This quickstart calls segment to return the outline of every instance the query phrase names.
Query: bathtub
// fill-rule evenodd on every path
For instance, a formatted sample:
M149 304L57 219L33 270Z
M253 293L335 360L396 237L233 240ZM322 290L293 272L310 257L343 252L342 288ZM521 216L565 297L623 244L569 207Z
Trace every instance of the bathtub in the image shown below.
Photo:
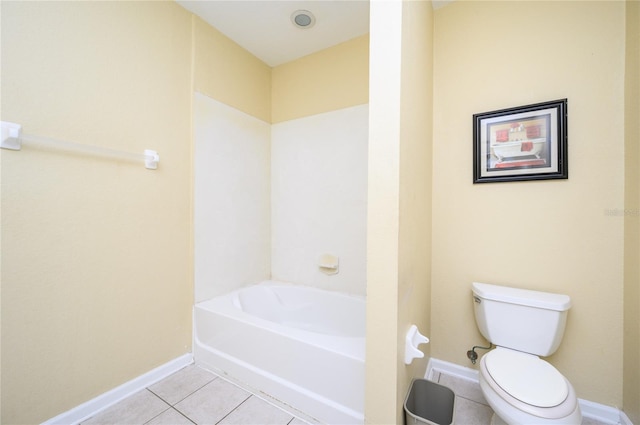
M537 138L523 141L497 142L491 145L492 151L499 161L502 161L506 158L516 158L526 156L534 156L539 159L546 145L546 138ZM530 144L528 148L523 148L523 143L528 143Z
M244 386L262 393L322 423L331 424L362 424L364 419L365 349L365 298L347 295L304 286L271 281L266 281L196 304L194 310L194 356L196 364L219 373Z

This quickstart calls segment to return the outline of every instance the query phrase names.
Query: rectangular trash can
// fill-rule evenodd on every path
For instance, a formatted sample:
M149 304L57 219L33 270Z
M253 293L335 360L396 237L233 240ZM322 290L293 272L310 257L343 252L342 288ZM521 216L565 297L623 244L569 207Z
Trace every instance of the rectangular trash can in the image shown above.
M414 379L411 386L404 403L405 419L407 425L429 424L430 425L454 425L455 393L449 388L440 384L424 379Z

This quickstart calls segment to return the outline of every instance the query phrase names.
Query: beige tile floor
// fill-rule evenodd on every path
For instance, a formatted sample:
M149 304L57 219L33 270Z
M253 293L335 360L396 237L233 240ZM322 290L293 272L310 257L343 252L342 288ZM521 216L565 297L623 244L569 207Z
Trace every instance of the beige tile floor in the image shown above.
M114 405L82 423L82 425L97 424L107 424L128 425L140 424L169 425L216 424L297 425L306 425L306 422L218 376L195 365L191 365L184 368L174 374Z
M231 424L240 425L309 425L304 420L239 387L219 376L192 364L184 368L174 374L114 405L81 424L132 425L136 424L179 425ZM478 383L442 373L435 373L433 380L452 389L456 395L455 408L455 421L457 425L489 425L493 412L484 399ZM607 425L602 423L586 418L582 425Z

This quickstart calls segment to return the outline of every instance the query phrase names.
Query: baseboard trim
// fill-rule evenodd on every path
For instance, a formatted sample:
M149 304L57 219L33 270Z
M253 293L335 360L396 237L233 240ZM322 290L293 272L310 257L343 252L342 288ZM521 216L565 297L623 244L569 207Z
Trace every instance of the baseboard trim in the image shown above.
M616 408L585 400L578 399L583 417L593 419L605 423L613 425L633 425L625 413ZM430 358L425 376L426 379L432 379L436 373L440 372L476 382L479 382L479 372L476 370L434 358Z
M131 395L159 381L185 367L193 363L193 354L187 353L129 381L86 402L70 410L52 418L43 423L42 425L62 425L77 424L89 418Z

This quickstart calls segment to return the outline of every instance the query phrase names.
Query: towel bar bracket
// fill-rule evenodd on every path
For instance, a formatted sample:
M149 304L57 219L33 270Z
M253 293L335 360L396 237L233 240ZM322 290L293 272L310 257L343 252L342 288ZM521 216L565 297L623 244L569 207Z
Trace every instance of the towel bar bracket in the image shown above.
M21 141L20 139L22 126L18 124L7 122L1 121L1 134L0 147L4 149L15 150L21 150Z
M159 156L157 152L155 151L146 149L144 152L145 158L145 168L153 170L157 169L158 164L159 160Z

